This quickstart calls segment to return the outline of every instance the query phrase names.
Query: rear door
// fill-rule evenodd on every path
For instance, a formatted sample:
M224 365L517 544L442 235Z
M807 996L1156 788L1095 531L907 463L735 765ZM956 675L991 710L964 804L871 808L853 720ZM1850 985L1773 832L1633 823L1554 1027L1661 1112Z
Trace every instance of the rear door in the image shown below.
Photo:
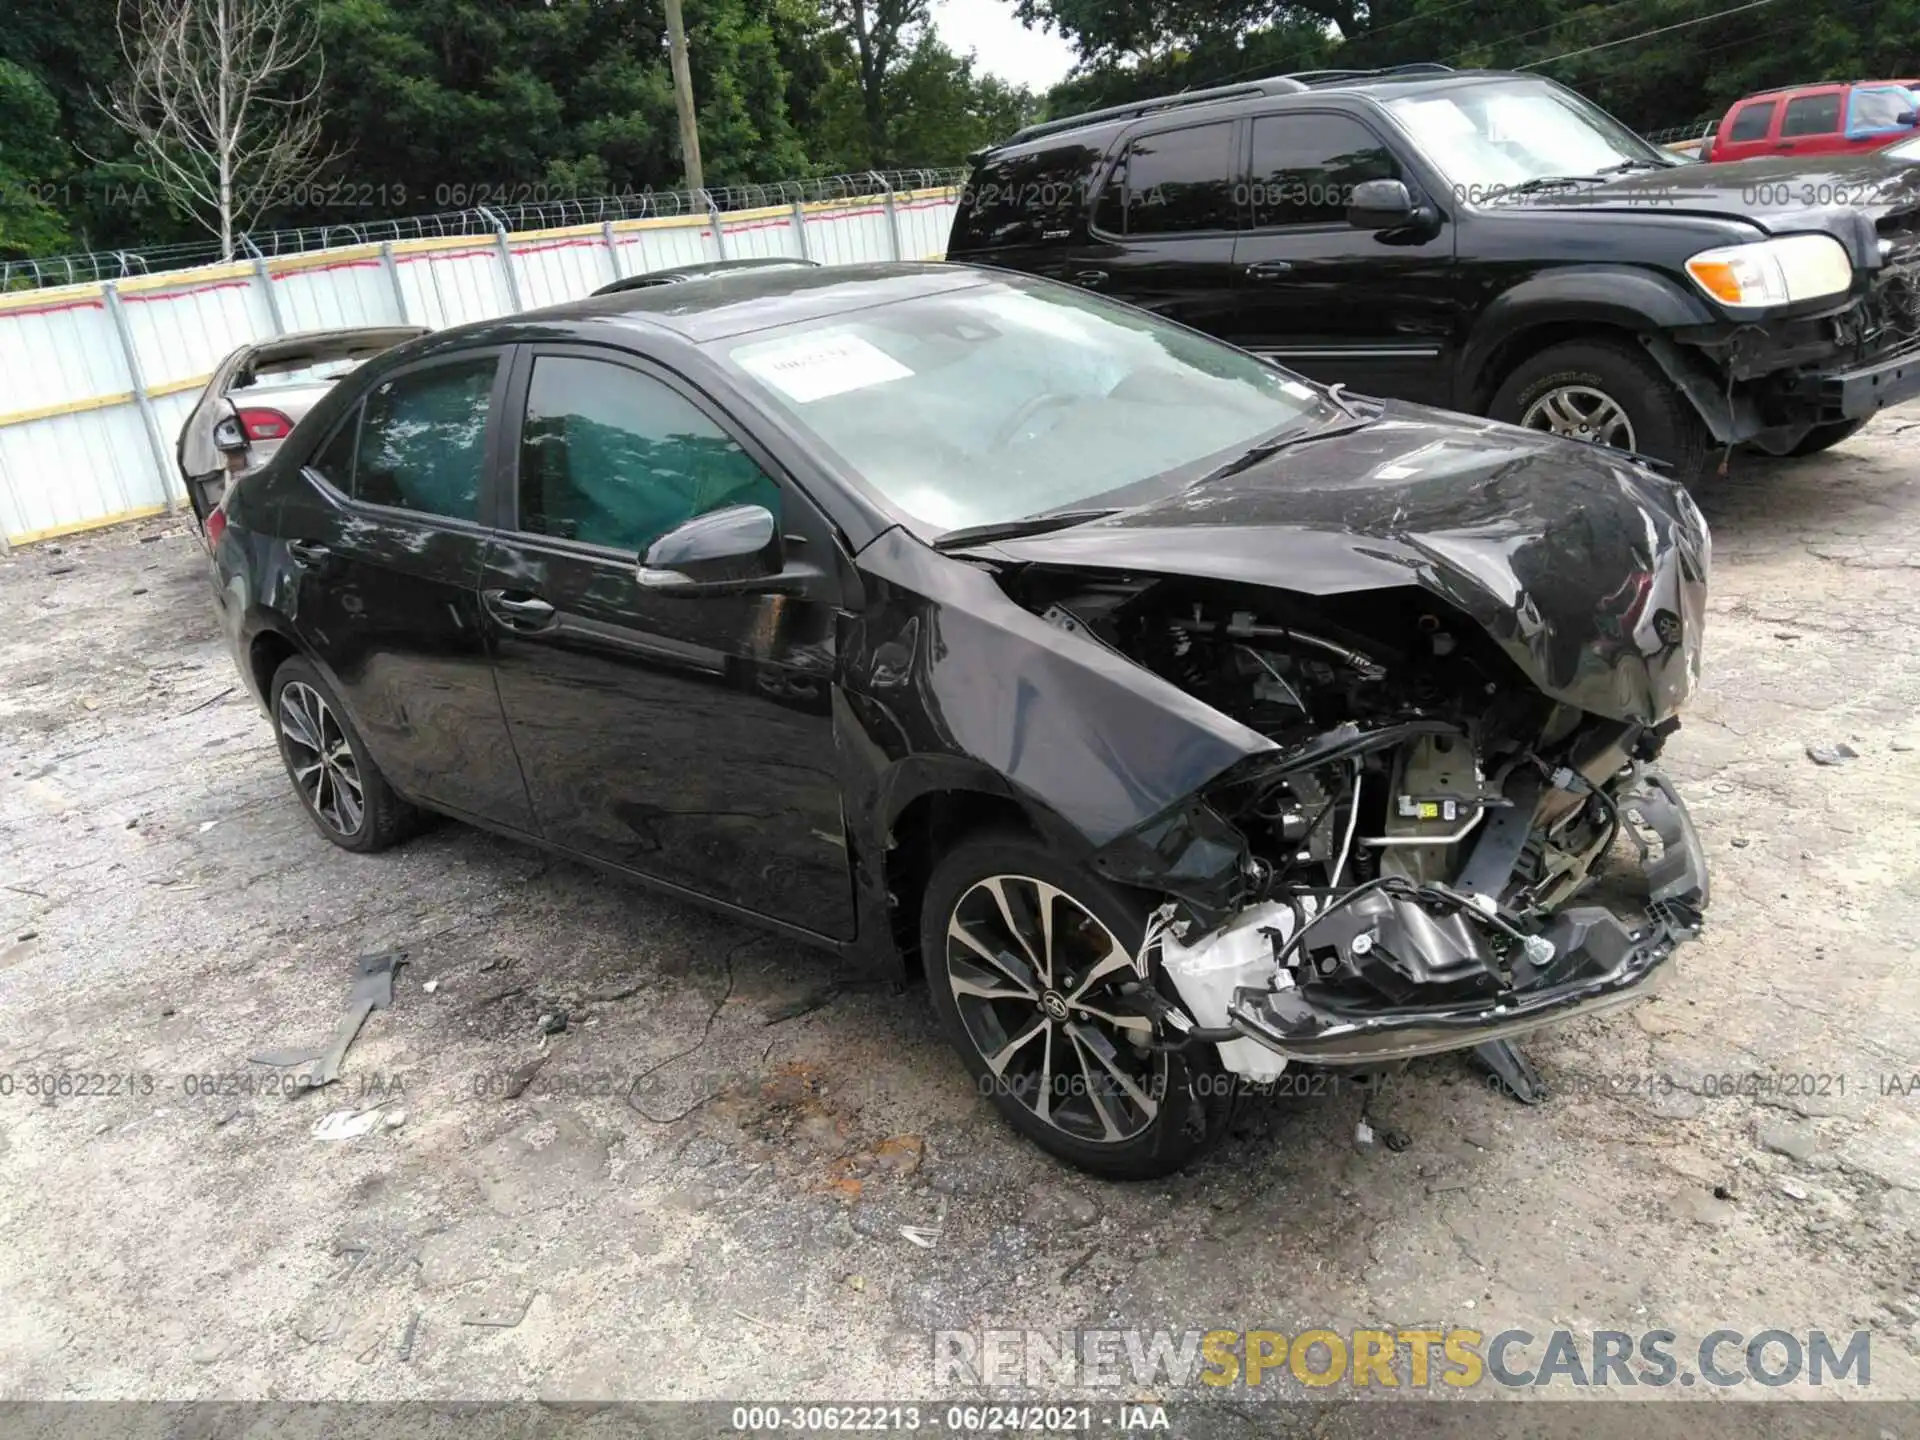
M1383 135L1357 116L1341 112L1288 110L1254 117L1251 127L1248 224L1234 251L1236 290L1223 337L1319 380L1345 382L1361 392L1441 404L1449 404L1459 316L1453 223L1444 217L1426 228L1374 233L1349 227L1345 213L1355 187L1367 180L1400 179L1418 203L1429 200L1416 173L1399 159Z
M1826 86L1804 90L1787 98L1778 123L1773 150L1777 153L1800 155L1836 154L1847 148L1843 127L1848 90L1846 86Z
M298 576L293 597L277 602L333 681L380 770L404 796L489 823L531 832L531 814L496 689L479 598L479 581L489 537L480 522L483 479L496 438L506 375L503 349L463 351L399 370L383 378L323 443L306 470L307 480L283 505L279 529Z
M1716 162L1739 160L1772 153L1772 137L1782 102L1777 96L1746 101L1735 108L1712 148L1712 160Z
M555 346L522 352L503 476L510 482L499 536L487 556L481 588L496 651L499 689L543 836L572 850L823 935L849 939L855 926L831 714L837 602L832 530L764 450L703 395L668 371L608 349ZM655 538L688 519L735 503L763 505L779 521L788 556L803 555L823 572L805 594L676 595L641 587L637 563Z
M1242 120L1225 119L1136 132L1124 144L1092 203L1090 244L1065 279L1218 335L1227 329L1233 306L1233 260L1242 207Z

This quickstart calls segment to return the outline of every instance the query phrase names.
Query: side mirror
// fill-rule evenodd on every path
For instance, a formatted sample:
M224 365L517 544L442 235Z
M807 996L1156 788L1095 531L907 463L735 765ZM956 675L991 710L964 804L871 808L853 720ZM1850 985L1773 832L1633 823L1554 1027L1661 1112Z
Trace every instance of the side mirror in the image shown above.
M1903 127L1920 127L1920 110L1908 110L1900 113L1896 118L1896 124Z
M1397 229L1412 223L1417 217L1417 211L1407 186L1399 179L1377 179L1362 182L1355 186L1350 197L1346 213L1348 226L1359 230L1378 231Z
M640 586L656 592L711 593L742 592L775 588L782 571L782 550L776 518L765 508L757 505L734 505L694 517L653 541L637 571Z

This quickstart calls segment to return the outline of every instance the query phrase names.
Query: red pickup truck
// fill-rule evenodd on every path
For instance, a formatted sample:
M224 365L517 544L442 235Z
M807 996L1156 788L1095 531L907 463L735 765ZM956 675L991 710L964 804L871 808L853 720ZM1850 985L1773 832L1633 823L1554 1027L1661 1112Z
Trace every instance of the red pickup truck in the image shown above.
M1702 161L1723 162L1769 155L1824 155L1877 149L1914 135L1920 120L1920 79L1850 82L1824 82L1761 92L1744 98L1729 109L1701 155Z

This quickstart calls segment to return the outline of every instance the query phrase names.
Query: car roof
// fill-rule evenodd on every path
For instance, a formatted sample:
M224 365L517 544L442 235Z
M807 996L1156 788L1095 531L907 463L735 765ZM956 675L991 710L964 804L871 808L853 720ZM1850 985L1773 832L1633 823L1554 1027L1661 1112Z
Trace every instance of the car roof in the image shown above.
M645 288L665 284L684 283L701 278L752 269L814 267L817 262L797 257L771 256L767 257L746 257L700 262L645 271L610 282L594 291L596 295Z
M701 279L589 297L511 317L518 324L551 328L556 322L669 332L694 344L808 320L819 319L920 296L977 288L996 279L1020 285L1022 277L992 275L962 266L933 263L884 263L840 266L772 267L738 270Z

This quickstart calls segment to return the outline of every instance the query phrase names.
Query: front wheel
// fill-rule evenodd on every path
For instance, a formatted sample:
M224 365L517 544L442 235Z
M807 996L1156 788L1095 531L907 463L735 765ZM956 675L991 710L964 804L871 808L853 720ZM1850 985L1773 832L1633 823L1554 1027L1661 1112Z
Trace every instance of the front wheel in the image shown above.
M1211 1046L1178 1052L1152 1048L1155 1028L1125 997L1139 982L1132 965L1149 908L1139 895L1113 887L1028 837L991 832L963 841L937 863L922 906L921 943L930 998L945 1030L978 1085L1014 1128L1068 1164L1110 1179L1148 1179L1176 1171L1225 1132L1234 1094L1234 1078L1220 1068Z
M1629 342L1599 339L1575 341L1553 346L1521 363L1499 386L1491 406L1492 418L1572 438L1634 451L1669 463L1674 479L1690 485L1706 477L1712 437L1697 412L1646 352Z

